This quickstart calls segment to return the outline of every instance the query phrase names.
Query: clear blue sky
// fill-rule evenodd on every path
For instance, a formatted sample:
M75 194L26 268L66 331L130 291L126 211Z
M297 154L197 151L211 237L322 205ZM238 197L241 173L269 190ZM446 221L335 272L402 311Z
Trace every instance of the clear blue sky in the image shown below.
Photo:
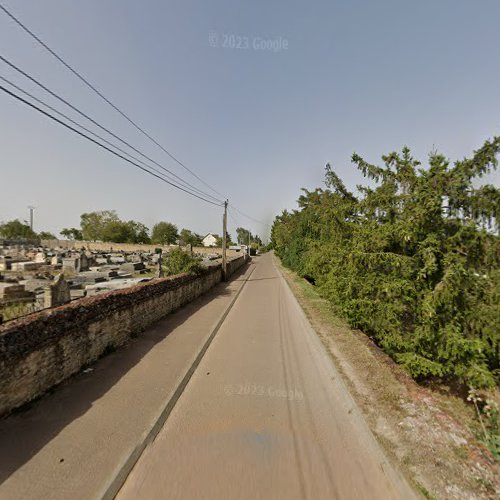
M294 1L256 0L243 2L210 0L147 1L115 0L0 0L55 50L189 166L244 211L268 223L284 208L293 208L301 186L312 189L322 185L324 165L331 162L349 187L363 180L349 162L353 150L375 163L383 154L408 144L422 161L433 147L453 159L468 155L488 138L500 134L500 2L496 0L361 0ZM174 190L91 145L7 97L0 94L0 220L28 217L27 205L36 205L35 229L57 232L63 227L78 226L81 212L115 208L122 218L140 220L150 226L157 220L167 220L202 233L221 232L221 210ZM189 175L155 148L0 12L0 53L181 175ZM256 38L288 40L288 48L278 52L253 48ZM267 229L237 214L229 218L230 230L241 224L265 236ZM249 49L223 48L224 34L248 38ZM0 62L0 73L33 92L36 88ZM216 48L210 45L209 33L217 33ZM488 180L498 185L498 172Z

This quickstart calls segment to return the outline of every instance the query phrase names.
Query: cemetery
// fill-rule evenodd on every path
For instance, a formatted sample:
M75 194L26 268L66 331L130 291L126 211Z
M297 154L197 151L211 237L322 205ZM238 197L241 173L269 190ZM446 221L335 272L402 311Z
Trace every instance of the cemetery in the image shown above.
M156 248L149 246L122 249L120 244L108 247L101 245L102 249L96 249L82 241L79 249L75 244L68 248L64 241L12 241L0 239L0 323L8 321L41 310L62 305L72 301L114 290L132 287L163 275L161 271L162 253L164 258L172 248L181 248L175 245L168 247ZM199 256L204 267L209 267L220 263L221 249L212 248L208 254L205 248L199 252L197 248L185 247L184 250ZM229 255L235 254L242 255L230 250Z

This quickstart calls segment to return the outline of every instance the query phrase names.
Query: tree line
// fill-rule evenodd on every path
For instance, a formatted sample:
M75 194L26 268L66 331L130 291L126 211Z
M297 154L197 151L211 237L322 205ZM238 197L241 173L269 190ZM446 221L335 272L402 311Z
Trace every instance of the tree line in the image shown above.
M155 224L151 230L143 223L132 220L126 221L121 219L115 210L104 210L80 214L80 228L73 227L61 229L60 233L64 238L73 240L99 241L116 243L151 244L157 244L161 245L176 244L198 246L202 245L203 236L186 228L179 230L177 226L171 222L161 221ZM54 234L44 231L37 233L32 230L26 221L22 222L18 219L0 224L0 236L7 239L57 239ZM262 240L245 228L239 227L236 230L238 243L245 244L249 242L253 247L258 248L262 246ZM222 237L214 233L216 240L216 246L222 247ZM227 233L227 246L233 245L231 235Z
M16 219L0 224L0 237L7 239L21 239L25 240L48 239L55 239L56 237L51 232L44 231L37 233L33 231L27 221L22 221L18 219Z
M263 247L263 243L260 237L251 233L251 231L242 227L238 227L236 230L238 244L246 245L250 245L252 247L256 249Z
M200 246L204 237L188 229L179 230L175 224L163 221L156 223L151 230L143 223L132 220L127 221L120 219L115 209L85 213L80 216L80 228L64 228L59 232L63 237L72 240L100 241L118 243L131 243L158 244L163 245L179 243L186 245ZM0 236L7 239L58 239L54 234L44 231L37 233L31 229L26 221L22 222L17 219L0 224Z
M271 243L284 264L315 284L320 294L330 301L335 311L369 336L418 381L436 379L450 383L454 381L474 387L492 387L498 384L500 372L500 268L500 242L498 230L500 203L500 190L491 184L481 185L479 178L497 169L500 141L499 137L487 142L469 158L452 163L440 153L433 152L429 155L427 168L422 168L408 148L382 156L382 166L370 164L357 154L352 155L352 162L370 182L350 192L330 165L326 166L325 187L303 192L298 201L298 210L284 212L274 220Z

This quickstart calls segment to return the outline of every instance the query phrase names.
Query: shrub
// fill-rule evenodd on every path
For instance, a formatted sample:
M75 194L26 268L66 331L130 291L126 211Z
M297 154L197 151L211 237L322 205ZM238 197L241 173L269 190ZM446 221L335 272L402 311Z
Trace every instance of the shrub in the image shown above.
M492 387L498 382L500 341L498 326L500 322L500 239L498 235L498 215L500 207L500 190L490 185L477 186L479 178L497 168L497 156L500 150L500 137L486 142L471 158L451 163L436 152L429 154L429 166L425 169L412 157L408 148L383 156L384 166L371 165L354 153L352 161L371 184L357 187L358 195L351 193L330 166L326 167L325 183L327 189L305 190L298 200L298 210L285 211L275 219L272 230L272 246L285 265L316 284L319 290L349 322L369 335L416 379L421 380L438 377L444 381L454 379L475 387Z
M163 271L165 275L174 275L183 273L194 274L199 274L203 271L202 259L178 248L176 248L164 255Z

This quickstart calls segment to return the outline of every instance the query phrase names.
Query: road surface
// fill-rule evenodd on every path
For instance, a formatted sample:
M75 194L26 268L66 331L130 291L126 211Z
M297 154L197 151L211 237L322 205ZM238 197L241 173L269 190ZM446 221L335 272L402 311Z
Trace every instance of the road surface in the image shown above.
M273 262L271 253L254 259L255 268L156 439L145 449L118 494L118 499L255 499L259 498L302 499L381 499L414 498L414 494L400 474L390 464L372 435L324 348Z

